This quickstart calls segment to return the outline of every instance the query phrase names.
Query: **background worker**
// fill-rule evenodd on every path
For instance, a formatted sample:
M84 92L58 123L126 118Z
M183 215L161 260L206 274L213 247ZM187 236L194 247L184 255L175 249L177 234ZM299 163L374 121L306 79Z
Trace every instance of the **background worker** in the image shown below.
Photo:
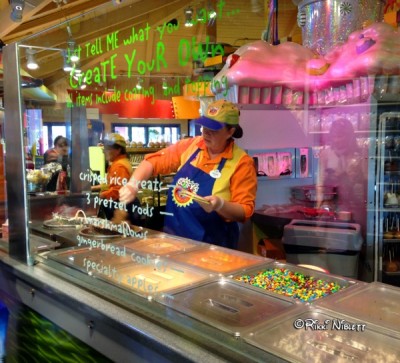
M70 145L69 140L65 137L60 135L55 138L53 148L49 149L44 153L43 157L45 168L50 171L52 175L46 187L46 191L64 190L68 189L69 183L68 167L70 163L69 158L69 153Z
M132 167L127 155L126 148L126 141L120 134L112 133L105 137L102 143L104 148L105 158L108 164L107 175L107 182L99 185L92 186L92 191L100 191L99 197L103 199L112 200L115 202L119 202L119 191L123 185L125 183L129 180L132 174ZM117 223L121 222L129 217L131 223L135 223L138 224L138 216L131 213L132 211L131 205L127 206L128 213L123 210L124 209L115 208L115 203L110 203L112 204L107 206L101 205L98 215L114 222Z

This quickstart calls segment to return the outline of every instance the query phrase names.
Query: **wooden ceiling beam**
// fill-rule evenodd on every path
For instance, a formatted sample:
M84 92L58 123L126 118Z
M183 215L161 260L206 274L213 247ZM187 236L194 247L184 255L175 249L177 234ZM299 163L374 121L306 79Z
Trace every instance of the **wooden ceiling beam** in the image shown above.
M53 9L44 13L37 14L36 16L25 22L9 33L2 39L6 42L14 42L40 32L44 30L60 24L70 19L73 19L97 6L110 2L110 0L98 0L91 2L91 0L85 1L72 2L69 7L65 6ZM93 6L95 2L98 5Z
M11 5L8 6L9 11L3 9L0 14L0 38L5 42L8 35L14 30L21 26L21 23L16 22L12 21L10 17L11 11ZM27 2L24 9L23 14L22 22L23 22L30 18L38 13L48 5L54 1L50 0L40 0L35 2L31 0L29 3Z
M106 31L107 27L100 29L98 28L94 28L90 21L86 21L82 23L80 29L83 36L76 38L78 44L84 45L89 42L93 42L97 38L104 37L109 33L118 30L120 39L127 38L132 31L132 26L138 29L144 27L149 20L149 14L154 11L154 5L158 5L160 15L152 17L150 26L154 32L156 26L170 20L183 11L182 9L187 5L187 0L177 0L167 3L163 0L154 0L152 1L141 1L135 9L135 15L129 19L125 19L123 24L116 25L113 21L114 17L112 13L107 13L107 20L110 20L111 25L108 32ZM47 77L42 77L45 81L45 85L50 85L56 82L61 78L65 77L65 72L57 66L57 71ZM90 68L99 63L99 57L88 60L82 59L81 62L81 67L86 68ZM113 51L102 53L102 58L107 59ZM52 69L51 65L49 65L48 69Z

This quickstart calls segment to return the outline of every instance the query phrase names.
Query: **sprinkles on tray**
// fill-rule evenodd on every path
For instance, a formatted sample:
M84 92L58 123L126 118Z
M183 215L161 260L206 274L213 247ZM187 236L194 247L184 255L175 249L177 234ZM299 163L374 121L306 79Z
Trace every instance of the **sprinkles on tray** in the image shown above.
M334 293L345 287L335 282L330 282L311 276L305 275L299 272L294 272L284 268L275 268L261 271L256 274L247 274L235 277L235 280L250 284L250 285L283 295L306 302L311 301Z

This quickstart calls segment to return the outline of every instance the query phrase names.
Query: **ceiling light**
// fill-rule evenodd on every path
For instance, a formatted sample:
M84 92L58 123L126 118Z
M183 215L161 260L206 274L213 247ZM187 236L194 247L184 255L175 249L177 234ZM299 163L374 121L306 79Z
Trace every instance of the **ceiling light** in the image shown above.
M35 70L39 68L39 66L37 62L36 61L34 56L35 52L33 49L29 48L27 49L26 50L27 64L27 68L31 70Z
M24 7L25 5L25 1L23 0L11 0L10 2L12 9L10 16L12 21L17 22L23 21L22 20Z
M197 22L205 23L204 22L206 21L205 14L205 13L202 8L197 8L196 12L196 16Z
M136 85L136 88L140 90L142 87L143 80L140 78L138 78L138 81Z
M215 17L216 19L217 13L213 7L211 3L209 5L208 11L208 15L209 19L214 19Z
M68 0L53 0L53 2L57 4L57 7L61 7L63 3L64 4L67 4L68 2Z
M63 59L64 63L63 66L63 70L66 72L71 72L73 68L73 65L68 56L67 51L64 50L62 53L63 55Z
M71 62L75 62L79 61L79 53L77 49L75 47L76 44L74 40L72 39L71 39L67 41L68 48L67 49L68 55Z
M193 11L192 7L187 7L184 12L185 18L185 27L192 27L193 25Z
M79 60L78 62L73 63L73 67L74 73L80 75L82 72L81 68L81 64Z

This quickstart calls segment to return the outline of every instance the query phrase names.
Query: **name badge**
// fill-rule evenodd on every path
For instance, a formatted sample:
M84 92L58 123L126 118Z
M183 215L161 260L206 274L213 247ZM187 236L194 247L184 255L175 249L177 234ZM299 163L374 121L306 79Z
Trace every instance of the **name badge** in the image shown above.
M209 173L212 178L217 179L221 177L221 172L217 169L212 170L210 173Z

